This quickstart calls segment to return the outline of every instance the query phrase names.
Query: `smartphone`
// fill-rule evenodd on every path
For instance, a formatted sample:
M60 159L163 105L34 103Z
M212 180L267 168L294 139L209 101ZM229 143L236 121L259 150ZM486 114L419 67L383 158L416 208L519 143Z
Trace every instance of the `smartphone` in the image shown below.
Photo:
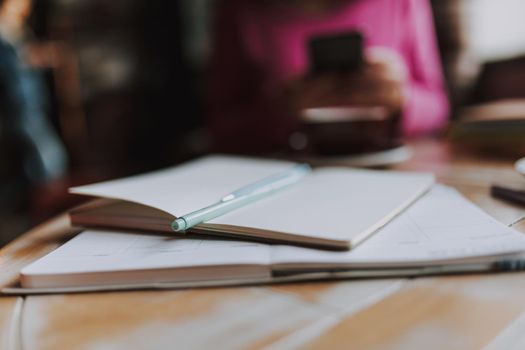
M317 36L310 39L308 45L310 64L310 72L314 74L330 72L358 70L363 62L363 38L361 33L356 31L347 32L329 35Z

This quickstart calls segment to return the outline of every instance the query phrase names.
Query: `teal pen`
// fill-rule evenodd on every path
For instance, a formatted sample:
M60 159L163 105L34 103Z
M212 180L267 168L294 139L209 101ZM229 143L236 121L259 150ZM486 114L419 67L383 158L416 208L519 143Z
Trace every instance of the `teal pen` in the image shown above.
M225 214L240 207L268 196L284 188L294 184L300 180L306 175L311 172L311 167L306 164L299 164L286 171L272 175L263 179L250 184L234 191L220 199L219 201L211 205L193 212L184 215L174 220L171 225L173 230L179 232L184 231L198 224L212 219Z

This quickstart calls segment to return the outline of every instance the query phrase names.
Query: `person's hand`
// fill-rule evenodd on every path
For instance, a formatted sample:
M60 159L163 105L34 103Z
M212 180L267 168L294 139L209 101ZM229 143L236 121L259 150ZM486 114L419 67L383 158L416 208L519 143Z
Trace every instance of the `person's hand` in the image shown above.
M329 73L312 76L305 76L292 81L283 95L289 115L301 121L303 135L307 140L302 147L308 147L315 152L322 154L343 154L364 152L388 148L395 144L398 131L399 114L404 103L407 75L403 59L390 50L375 48L367 50L364 65L357 71L342 73ZM299 148L291 144L293 148Z
M291 113L299 116L301 111L309 108L330 107L381 107L385 109L388 115L393 115L400 111L404 101L404 93L407 76L405 65L401 57L391 50L384 48L372 48L367 50L364 65L357 71L342 73L328 73L320 75L301 77L290 83L285 94L285 100Z

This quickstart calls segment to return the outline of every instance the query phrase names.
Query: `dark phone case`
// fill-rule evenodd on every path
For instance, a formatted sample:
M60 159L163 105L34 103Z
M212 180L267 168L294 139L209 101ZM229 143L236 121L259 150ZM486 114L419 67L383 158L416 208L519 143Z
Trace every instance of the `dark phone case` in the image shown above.
M331 35L316 36L309 40L308 46L310 61L310 71L315 74L316 73L352 70L358 69L361 65L363 61L363 38L360 32L354 31Z

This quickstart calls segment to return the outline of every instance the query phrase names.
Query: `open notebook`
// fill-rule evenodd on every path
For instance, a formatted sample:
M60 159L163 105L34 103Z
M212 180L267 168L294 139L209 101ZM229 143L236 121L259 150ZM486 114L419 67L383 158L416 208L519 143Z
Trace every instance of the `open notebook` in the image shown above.
M264 198L194 227L193 232L259 240L343 250L351 249L409 206L432 186L434 179L431 174L403 172L363 170L338 167L317 168L295 184ZM171 223L175 218L208 206L238 188L291 168L295 164L291 162L227 156L209 156L172 168L148 174L86 186L71 188L72 193L111 199L88 204L70 212L72 223L77 226L144 230L171 232Z
M361 245L350 251L343 252L325 251L299 247L226 240L177 238L168 236L100 231L85 231L46 256L21 270L21 288L7 288L4 292L21 293L72 292L82 291L143 288L166 288L261 283L312 279L350 277L407 276L420 274L483 271L497 268L499 262L525 250L525 236L499 223L466 200L453 189L437 185L433 190Z

